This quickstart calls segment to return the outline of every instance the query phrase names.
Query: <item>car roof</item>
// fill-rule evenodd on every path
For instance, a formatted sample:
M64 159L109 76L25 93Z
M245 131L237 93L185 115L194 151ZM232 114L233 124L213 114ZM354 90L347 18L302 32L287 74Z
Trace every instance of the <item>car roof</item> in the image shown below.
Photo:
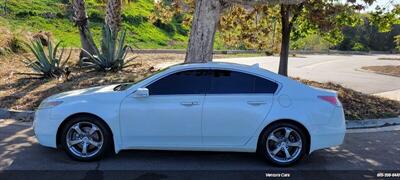
M215 68L234 69L253 70L261 70L257 64L251 66L247 65L234 63L222 62L209 62L205 63L196 63L180 64L169 67L174 70L182 69L201 68ZM261 69L263 70L265 70L265 69Z
M281 82L294 81L289 78L270 71L266 69L262 68L257 64L251 65L240 64L227 62L208 62L206 63L191 63L185 64L185 63L172 66L171 65L168 69L171 71L176 71L188 69L207 68L223 69L227 69L243 71L248 73L257 74L265 77L276 82Z
M182 71L194 69L215 69L240 71L251 74L261 76L272 81L276 82L280 84L288 83L293 84L298 84L300 83L296 81L284 76L275 73L263 68L260 68L258 64L250 65L239 64L235 63L221 62L208 62L206 63L189 63L185 64L185 63L173 65L168 67L164 69L162 73L157 74L151 78L147 78L141 83L148 83L159 77L164 76L167 74L173 73L178 71ZM283 88L281 84L280 89ZM134 87L131 88L134 89Z

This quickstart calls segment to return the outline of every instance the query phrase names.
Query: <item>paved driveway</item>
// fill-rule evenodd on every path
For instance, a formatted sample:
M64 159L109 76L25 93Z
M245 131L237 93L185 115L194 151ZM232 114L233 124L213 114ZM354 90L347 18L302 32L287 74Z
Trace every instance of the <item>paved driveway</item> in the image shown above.
M355 55L298 55L302 57L289 57L289 76L312 80L322 82L329 82L327 81L338 83L342 85L365 93L372 94L386 92L400 89L400 77L382 75L359 70L364 66L400 65L400 60L380 60L377 58L399 58L399 55ZM223 62L231 62L251 65L257 63L259 63L261 67L277 73L279 62L279 57L273 57L268 57L233 58L227 59L218 59L214 61ZM171 65L171 62L159 65L163 67ZM400 95L400 91L394 92Z
M284 169L273 167L258 158L255 154L249 153L202 152L155 151L139 151L135 150L123 151L117 155L112 155L100 161L88 163L72 161L62 152L52 149L43 147L39 145L33 135L32 129L28 126L2 123L0 119L0 170L79 170L80 173L74 174L79 178L87 177L90 172L98 170L127 170L180 171L184 170L188 172L201 170L219 173L217 170L224 170L232 172L253 171L267 172L274 170L282 171L299 170L306 170L305 174L311 170L318 170L324 174L329 173L335 174L326 170L346 171L353 170L380 170L384 172L391 170L395 170L399 171L400 163L400 137L400 131L377 132L361 133L350 133L346 135L345 141L342 146L314 152L309 158L293 167ZM159 176L164 177L163 173L159 174L155 177ZM139 173L134 176L136 177L143 175Z

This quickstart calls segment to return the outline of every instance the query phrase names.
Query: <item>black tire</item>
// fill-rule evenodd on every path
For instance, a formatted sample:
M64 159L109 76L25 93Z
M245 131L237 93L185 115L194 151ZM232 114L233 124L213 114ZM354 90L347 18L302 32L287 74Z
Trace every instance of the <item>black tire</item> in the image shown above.
M265 160L274 165L277 166L283 167L292 165L296 163L300 160L305 158L307 155L309 147L309 143L306 135L303 129L291 123L283 122L279 122L271 125L266 128L262 133L259 140L258 145L257 153ZM273 158L268 151L267 146L267 140L271 133L272 133L276 130L278 130L286 127L290 128L295 131L296 131L299 136L301 139L301 150L299 150L299 154L292 160L285 162L278 161ZM293 133L288 133L291 134Z
M101 120L95 117L87 115L81 115L83 116L78 116L71 119L65 124L64 125L61 131L61 135L60 140L61 148L65 151L68 156L75 160L82 161L91 161L98 160L105 156L112 148L113 142L112 138L112 134L106 124ZM97 126L99 130L102 133L103 137L103 142L101 148L99 148L98 152L93 155L89 157L82 157L75 154L68 148L67 141L67 135L70 128L78 123L87 123L87 122L91 123Z

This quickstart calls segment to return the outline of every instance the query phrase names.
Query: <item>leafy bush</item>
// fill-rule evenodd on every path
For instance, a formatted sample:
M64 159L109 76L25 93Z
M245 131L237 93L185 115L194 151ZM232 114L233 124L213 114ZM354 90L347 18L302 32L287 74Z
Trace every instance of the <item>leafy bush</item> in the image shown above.
M92 22L104 22L104 14L102 13L98 10L89 10L88 13L89 20Z
M29 48L34 55L36 59L33 60L27 57L26 56L26 60L21 61L38 73L32 75L39 75L46 78L50 78L59 77L65 74L66 72L64 68L71 55L72 49L67 58L63 60L63 57L65 49L63 48L57 57L58 48L61 43L62 42L58 42L54 48L50 40L48 42L48 48L47 46L48 54L45 53L45 49L40 40L35 40L31 42L31 45L27 44Z
M353 47L352 50L357 51L368 51L368 48L366 47L362 44L358 42L356 42Z
M324 51L329 49L329 43L322 35L318 34L312 34L308 35L303 38L297 39L299 40L293 41L291 43L291 48L297 50L301 50L320 51Z
M174 34L176 32L176 28L171 24L166 24L159 20L156 20L153 24L157 27L163 30L167 33L170 34Z
M394 37L394 41L396 45L395 49L398 51L400 51L400 35L398 35Z
M127 14L122 14L122 19L123 21L134 25L137 26L148 21L147 17L141 16L135 16Z
M177 32L182 35L187 36L189 31L190 30L186 29L181 25L183 24L175 24Z
M101 71L117 71L122 69L127 66L127 63L135 58L135 57L130 58L126 59L127 54L129 49L132 49L127 45L125 43L126 31L124 30L118 38L118 33L114 35L109 26L105 25L103 28L102 38L100 51L96 46L95 49L95 53L93 54L84 49L81 49L90 57L85 57L80 60L82 65L86 65L94 67ZM91 38L91 34L87 35Z
M31 16L36 16L37 14L36 12L29 10L23 10L18 12L14 15L17 17L20 18L25 18Z

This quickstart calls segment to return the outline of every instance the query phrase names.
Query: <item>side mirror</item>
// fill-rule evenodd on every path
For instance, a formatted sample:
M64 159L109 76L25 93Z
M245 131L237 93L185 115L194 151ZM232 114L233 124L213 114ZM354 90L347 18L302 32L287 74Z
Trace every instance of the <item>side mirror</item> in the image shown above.
M149 90L146 88L138 88L133 94L133 96L138 98L143 97L148 97L149 95Z

